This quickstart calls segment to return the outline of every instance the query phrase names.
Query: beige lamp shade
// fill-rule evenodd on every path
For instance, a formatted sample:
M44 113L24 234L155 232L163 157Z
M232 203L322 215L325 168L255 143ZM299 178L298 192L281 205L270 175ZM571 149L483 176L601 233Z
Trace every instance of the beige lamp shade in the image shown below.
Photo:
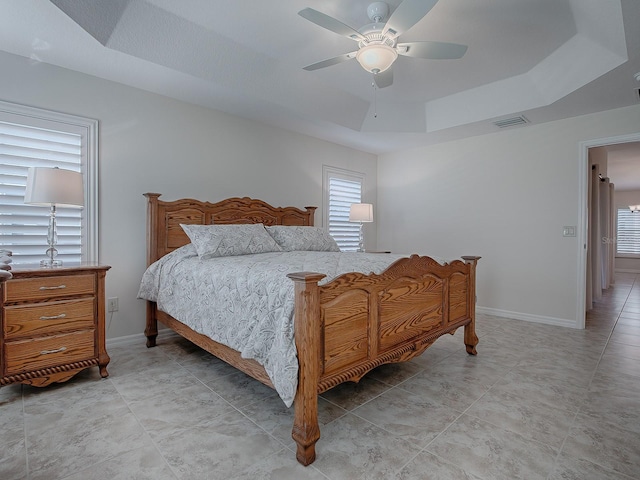
M30 167L28 173L24 201L27 204L43 206L70 207L84 207L84 202L83 177L81 173L65 169L45 167Z
M373 204L363 203L355 204L351 204L349 218L349 222L373 222Z

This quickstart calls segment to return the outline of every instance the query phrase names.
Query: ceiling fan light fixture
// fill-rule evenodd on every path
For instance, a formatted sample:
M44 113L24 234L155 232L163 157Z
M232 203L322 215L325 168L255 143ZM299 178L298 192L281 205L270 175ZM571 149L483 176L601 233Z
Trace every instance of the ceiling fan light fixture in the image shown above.
M360 48L356 54L356 59L365 70L371 73L381 73L387 70L394 63L398 56L396 49L385 44L369 44Z

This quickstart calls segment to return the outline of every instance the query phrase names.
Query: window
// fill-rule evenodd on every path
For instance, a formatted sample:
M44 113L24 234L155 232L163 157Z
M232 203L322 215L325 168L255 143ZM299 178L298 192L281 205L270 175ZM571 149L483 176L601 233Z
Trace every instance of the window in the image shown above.
M617 210L616 254L623 256L633 256L640 255L640 213L633 213L629 208L621 208Z
M324 194L324 224L342 251L357 251L359 246L360 224L349 222L349 211L352 203L361 203L364 180L364 174L330 167L324 165L323 170Z
M56 167L82 172L85 193L85 204L84 209L58 208L56 213L58 240L58 258L64 262L97 261L98 246L97 223L97 121L88 119L4 102L0 102L0 246L13 251L13 264L37 263L44 258L47 247L47 232L50 208L23 204L28 168L32 166L43 167Z

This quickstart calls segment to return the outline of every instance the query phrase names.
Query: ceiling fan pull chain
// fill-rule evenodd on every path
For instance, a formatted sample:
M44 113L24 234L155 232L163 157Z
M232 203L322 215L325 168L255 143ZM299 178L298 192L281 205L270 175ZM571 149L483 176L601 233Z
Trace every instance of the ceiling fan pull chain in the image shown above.
M372 81L372 86L374 90L374 118L377 118L377 90L375 82L375 81L376 80Z

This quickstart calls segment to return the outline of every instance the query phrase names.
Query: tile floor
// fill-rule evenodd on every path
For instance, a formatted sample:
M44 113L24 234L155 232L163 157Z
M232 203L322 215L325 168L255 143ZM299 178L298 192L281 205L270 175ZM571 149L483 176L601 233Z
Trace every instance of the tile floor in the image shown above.
M321 438L317 445L318 460L307 469L297 464L290 435L292 414L272 391L179 338L167 334L153 350L141 344L111 346L110 378L101 380L95 368L82 373L67 383L42 389L17 385L0 388L0 478L4 480L171 479L436 479L440 480L549 479L637 479L640 471L640 275L619 274L615 285L588 316L587 329L583 331L478 315L479 356L467 356L459 333L438 340L424 355L407 364L382 366L356 384L345 384L323 394L320 402Z

